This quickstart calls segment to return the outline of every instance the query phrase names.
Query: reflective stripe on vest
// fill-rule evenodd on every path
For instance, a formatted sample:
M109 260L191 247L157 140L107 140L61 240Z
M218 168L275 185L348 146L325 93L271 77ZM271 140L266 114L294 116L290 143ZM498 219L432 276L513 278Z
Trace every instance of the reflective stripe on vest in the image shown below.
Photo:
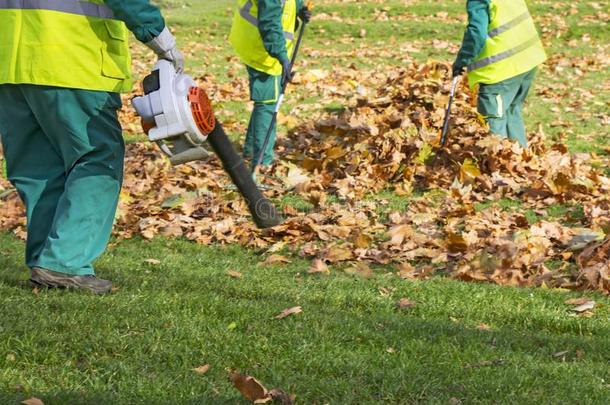
M501 82L532 70L541 64L546 60L546 55L533 20L530 14L525 0L492 0L489 7L490 21L485 46L477 58L468 65L468 79L472 88L478 84L492 84Z
M539 42L539 38L540 37L536 36L522 44L516 47L496 55L486 58L480 60L472 64L468 65L468 70L473 71L501 61L519 53L529 48Z
M103 4L97 4L88 2L73 0L0 0L0 9L38 10L47 10L79 15L90 17L94 17L106 19L115 19L113 11Z
M510 29L515 27L521 23L531 18L530 12L526 12L521 15L505 24L498 27L492 30L488 34L488 38L493 38L509 30Z
M253 25L258 28L259 24L258 19L251 14L251 9L253 8L253 4L251 0L248 0L245 4L239 11L240 15L247 21ZM294 40L294 34L290 32L284 32L284 37L289 40ZM282 0L282 7L283 9L287 0Z

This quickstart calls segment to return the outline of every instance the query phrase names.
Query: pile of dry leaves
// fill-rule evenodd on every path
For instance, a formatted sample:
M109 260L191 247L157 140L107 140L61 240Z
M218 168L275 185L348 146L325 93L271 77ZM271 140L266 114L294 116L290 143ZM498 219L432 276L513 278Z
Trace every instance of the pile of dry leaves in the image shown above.
M465 280L492 281L504 284L596 288L607 292L610 278L610 253L608 243L598 246L594 263L584 269L591 251L586 250L577 259L581 272L569 263L586 245L602 239L610 230L610 180L591 166L588 155L570 155L565 145L544 146L541 133L534 136L529 149L525 150L513 143L489 136L483 123L471 105L474 97L465 87L459 92L448 150L439 150L436 146L447 100L448 65L426 64L396 72L381 88L374 99L359 99L356 107L296 132L286 143L287 158L308 172L315 172L307 183L296 188L314 204L330 193L338 195L348 206L343 213L325 216L327 221L315 223L319 240L339 240L352 253L340 255L383 263L399 262L405 276L424 276L441 266L454 276ZM474 208L479 204L500 199L519 201L520 212L532 211L545 218L547 207L559 204L582 206L583 216L577 220L566 218L552 222L542 220L532 224L522 213L492 207L479 211ZM388 224L380 225L373 206L365 201L368 194L390 188L398 195L408 196L411 202L406 212L390 214ZM332 262L337 251L322 251L322 258ZM549 260L559 265L552 270L547 267ZM412 269L411 261L421 262L416 271ZM420 266L428 260L435 266Z
M202 244L237 243L273 254L269 261L285 259L277 254L287 249L315 260L310 273L326 273L328 264L357 263L346 270L365 276L372 273L370 264L395 264L402 278L425 278L441 272L463 280L490 281L503 284L596 289L610 294L610 240L602 241L610 231L610 180L591 165L589 154L571 155L564 144L545 146L540 129L526 151L514 143L487 135L485 126L472 104L474 97L463 84L455 103L449 146L443 150L436 148L448 96L449 66L443 63L414 64L390 74L373 94L357 89L347 98L352 105L340 112L329 112L299 127L279 142L280 160L268 195L279 202L298 199L307 209L298 210L289 204L283 207L287 221L274 229L259 232L250 221L247 208L238 194L226 187L229 181L216 158L172 168L151 144L134 144L128 146L125 182L115 229L117 237L183 237ZM6 195L0 213L0 227L23 234L20 207L16 194ZM559 204L582 207L580 216L548 221L547 208ZM498 202L512 200L520 209L503 209ZM390 209L400 198L408 202L403 209ZM523 213L530 212L544 219L533 221ZM125 115L127 127L134 126L133 117ZM331 88L322 78L317 86ZM341 90L333 76L336 92Z

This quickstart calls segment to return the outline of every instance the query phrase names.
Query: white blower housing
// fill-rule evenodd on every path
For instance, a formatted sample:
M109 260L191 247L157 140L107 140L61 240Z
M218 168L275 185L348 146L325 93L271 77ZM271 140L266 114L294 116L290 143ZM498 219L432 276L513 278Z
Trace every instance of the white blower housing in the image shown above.
M143 80L144 95L133 98L132 102L137 114L141 117L143 126L150 141L156 142L164 153L169 157L172 164L177 165L195 160L205 159L210 154L202 145L214 128L215 122L211 105L207 96L191 77L185 74L177 74L171 62L164 60L160 60L156 64L152 73Z

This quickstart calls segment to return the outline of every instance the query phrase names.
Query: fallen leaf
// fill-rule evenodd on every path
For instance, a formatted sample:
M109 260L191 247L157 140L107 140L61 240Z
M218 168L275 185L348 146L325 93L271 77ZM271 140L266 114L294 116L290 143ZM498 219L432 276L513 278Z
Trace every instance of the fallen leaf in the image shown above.
M391 238L390 243L393 245L401 245L404 241L409 239L413 236L414 232L411 226L407 225L400 225L392 227L388 233Z
M365 249L369 247L373 241L372 238L364 234L359 234L354 240L353 242L356 247L361 249Z
M202 375L208 372L210 368L210 364L206 364L192 369L196 374Z
M460 235L453 233L449 233L446 239L447 248L450 252L455 254L460 253L465 253L468 249L468 244L464 238Z
M398 265L399 271L398 275L402 280L413 279L424 279L428 278L430 274L434 271L434 266L424 266L418 269L417 269L409 263L405 262Z
M587 303L591 301L591 299L586 297L582 297L578 298L565 300L565 304L572 305L582 305Z
M311 180L304 170L292 164L288 164L289 169L286 176L282 178L282 180L287 188L290 189L294 188L299 185L307 182Z
M226 272L227 275L233 278L241 278L243 274L237 271L235 271L231 270Z
M44 403L41 399L34 397L27 399L22 401L21 404L26 405L44 405Z
M597 232L590 229L580 228L576 228L572 230L574 235L566 244L567 248L572 251L576 251L581 250L593 243L601 241L604 239L605 235L603 232Z
M294 403L294 397L279 389L272 389L269 393L275 402L277 402L281 404L282 405L293 405Z
M256 378L236 372L230 372L230 379L236 389L249 401L256 404L263 404L271 402L273 399L268 391Z
M484 323L479 323L481 324L477 325L476 329L481 330L487 331L492 329L491 328L489 325L488 325Z
M334 246L329 248L327 253L324 259L330 262L330 263L334 263L342 261L350 260L353 256L353 252L346 248L338 246Z
M387 297L391 295L391 290L387 288L383 287L379 287L378 290L379 294L382 296Z
M401 298L396 304L397 309L404 310L413 308L416 304L412 301L406 298Z
M467 158L464 162L460 168L460 182L465 183L466 181L473 180L479 176L481 176L481 172L477 164L473 159Z
M161 261L157 259L151 259L153 258L144 260L145 263L153 265L157 265L161 264Z
M571 309L571 311L578 313L583 313L592 309L595 308L596 302L591 300L591 301L586 302Z
M302 312L302 307L300 306L296 306L284 310L274 318L277 319L282 319L287 317L291 315L297 314Z
M161 208L171 209L179 206L187 200L187 196L185 195L177 194L169 197L164 200L161 205Z
M261 265L266 266L272 265L275 264L286 264L291 262L291 260L284 256L274 254L269 256L266 260L261 263Z
M320 259L314 259L310 267L307 272L309 273L307 274L330 274L330 271L328 267L325 262Z
M372 270L368 264L363 262L357 262L356 264L346 269L345 268L345 273L358 276L365 278L369 278L373 276L374 274Z

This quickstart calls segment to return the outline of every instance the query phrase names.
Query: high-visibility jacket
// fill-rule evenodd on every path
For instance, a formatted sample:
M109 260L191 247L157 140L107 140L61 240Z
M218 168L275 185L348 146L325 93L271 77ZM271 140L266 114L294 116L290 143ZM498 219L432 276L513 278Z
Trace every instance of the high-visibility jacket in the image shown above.
M259 71L276 76L282 74L282 67L279 61L268 53L265 48L258 27L258 0L238 0L238 8L235 14L229 38L230 42L243 63ZM288 54L290 58L294 49L295 37L295 29L297 14L297 4L296 0L282 0L282 26Z
M468 67L469 84L473 88L477 83L494 84L519 75L529 71L546 61L546 54L526 3L524 0L492 0L490 7L490 21L487 40L485 46L480 54Z
M131 60L128 44L129 32L124 23L115 18L112 11L105 5L103 0L0 0L0 84L30 84L115 92L126 92L131 90Z

